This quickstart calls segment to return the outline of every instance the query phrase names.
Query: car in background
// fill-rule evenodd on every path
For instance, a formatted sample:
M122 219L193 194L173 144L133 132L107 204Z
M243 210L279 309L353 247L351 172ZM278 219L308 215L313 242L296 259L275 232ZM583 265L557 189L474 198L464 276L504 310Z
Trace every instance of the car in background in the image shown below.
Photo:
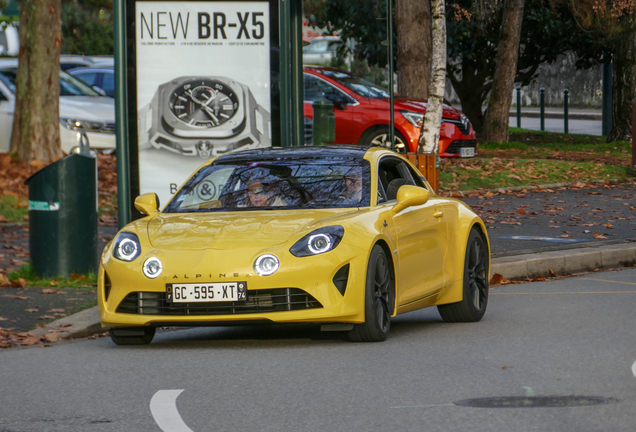
M114 56L93 56L71 55L64 54L60 56L60 68L65 71L78 67L107 67L114 68Z
M0 55L5 55L14 56L18 55L19 51L19 44L18 27L15 25L0 25Z
M313 113L312 102L327 99L333 103L336 123L336 138L333 144L351 144L387 146L390 122L389 110L390 106L388 90L370 81L349 72L329 67L304 67L304 97L305 141L311 136ZM439 144L439 154L443 157L472 157L476 155L476 134L468 118L458 110L448 105L444 105ZM398 153L416 152L421 130L421 126L427 106L427 101L401 97L396 95L394 99L395 149Z
M79 67L68 70L68 73L81 80L99 93L99 92L103 91L105 95L114 98L115 90L114 68L106 66L94 66L92 67Z
M308 45L303 47L303 64L312 65L328 65L334 56L337 48L337 44L340 40L340 38L335 36L324 36L315 38L309 41Z
M109 151L115 149L116 145L115 132L115 118L114 99L101 96L94 90L76 78L60 70L60 92L59 105L61 149L68 154L72 148L78 145L78 132L85 131L92 149ZM8 152L10 147L15 101L17 70L17 59L13 58L0 59L0 152Z

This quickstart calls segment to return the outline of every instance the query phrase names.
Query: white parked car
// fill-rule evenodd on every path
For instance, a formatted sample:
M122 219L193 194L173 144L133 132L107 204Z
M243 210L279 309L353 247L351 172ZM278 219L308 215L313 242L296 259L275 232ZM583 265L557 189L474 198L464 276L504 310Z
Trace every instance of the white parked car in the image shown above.
M97 150L114 150L116 145L115 132L115 118L114 99L100 96L97 92L76 78L60 70L60 95L59 104L61 147L64 152L69 153L72 148L78 145L78 132L84 129L88 138L90 147ZM9 152L10 144L15 103L17 59L12 58L0 59L0 152Z
M19 51L19 43L18 30L17 26L13 25L6 25L2 24L4 25L0 25L0 55L6 55L13 56L18 55Z
M315 38L309 41L309 44L303 47L303 64L308 65L328 65L333 57L335 56L335 52L337 48L337 44L340 40L340 38L335 36L324 36Z

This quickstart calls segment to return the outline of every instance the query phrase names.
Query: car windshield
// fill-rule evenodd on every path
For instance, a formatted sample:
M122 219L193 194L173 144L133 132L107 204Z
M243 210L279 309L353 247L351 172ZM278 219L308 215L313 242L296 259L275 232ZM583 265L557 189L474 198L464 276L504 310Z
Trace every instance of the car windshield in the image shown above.
M235 211L312 208L341 208L370 206L370 165L365 159L351 157L333 157L307 158L248 159L240 161L217 162L203 167L180 189L164 210L169 213L224 211Z
M60 96L100 96L97 92L78 79L60 70ZM17 68L8 68L6 69L0 69L0 79L9 89L14 95L16 91Z
M321 70L320 72L326 76L341 83L343 85L349 89L362 96L372 98L389 98L390 96L388 90L373 82L350 73L344 71L332 70Z

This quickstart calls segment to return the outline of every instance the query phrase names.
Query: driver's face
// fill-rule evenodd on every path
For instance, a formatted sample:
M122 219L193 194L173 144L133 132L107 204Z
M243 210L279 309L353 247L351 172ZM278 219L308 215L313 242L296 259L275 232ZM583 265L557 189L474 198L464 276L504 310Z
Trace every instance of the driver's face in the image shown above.
M271 196L271 192L268 185L265 185L261 183L256 183L249 186L248 190L248 194L251 204L256 207L267 206Z

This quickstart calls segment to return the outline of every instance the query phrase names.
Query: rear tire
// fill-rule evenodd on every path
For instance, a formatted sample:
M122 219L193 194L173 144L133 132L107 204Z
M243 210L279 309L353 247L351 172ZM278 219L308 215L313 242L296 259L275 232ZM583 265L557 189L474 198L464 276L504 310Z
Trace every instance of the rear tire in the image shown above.
M390 262L381 246L375 245L371 253L367 270L365 293L365 322L361 324L355 324L353 329L348 334L350 340L356 342L378 342L386 339L390 330L391 318L395 303L395 284L390 266Z
M145 345L150 344L154 337L156 329L155 327L131 327L127 328L112 328L108 330L112 341L118 345Z
M488 274L488 250L484 240L479 232L473 228L468 239L465 258L463 282L463 297L462 301L456 303L438 306L438 310L440 314L445 322L477 322L481 320L485 313L488 301L488 293L489 287Z

